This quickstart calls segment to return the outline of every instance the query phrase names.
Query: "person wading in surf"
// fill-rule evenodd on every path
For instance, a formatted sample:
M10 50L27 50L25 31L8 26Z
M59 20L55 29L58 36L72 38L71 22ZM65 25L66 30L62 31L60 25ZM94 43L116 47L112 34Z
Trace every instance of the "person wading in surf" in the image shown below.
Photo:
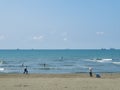
M24 69L23 75L24 74L28 74L27 65Z

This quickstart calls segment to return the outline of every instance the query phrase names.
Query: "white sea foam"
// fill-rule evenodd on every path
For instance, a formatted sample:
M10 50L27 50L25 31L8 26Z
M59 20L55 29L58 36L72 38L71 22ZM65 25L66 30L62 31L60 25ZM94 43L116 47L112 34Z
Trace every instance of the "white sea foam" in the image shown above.
M112 59L100 59L102 60L97 60L97 62L106 63L112 62Z
M120 65L120 62L112 62L113 64Z
M88 61L94 62L107 63L112 62L112 59L91 59L89 60L85 60Z
M4 68L0 68L0 71L4 71Z
M84 61L96 62L96 59L87 59Z

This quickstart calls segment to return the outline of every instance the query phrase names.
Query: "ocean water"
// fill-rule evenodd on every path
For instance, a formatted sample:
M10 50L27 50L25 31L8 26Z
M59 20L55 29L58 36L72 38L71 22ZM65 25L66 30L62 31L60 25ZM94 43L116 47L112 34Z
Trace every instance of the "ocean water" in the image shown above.
M27 66L29 73L30 73L55 74L72 73L79 73L84 72L84 73L88 72L88 68L91 67L93 68L93 72L98 73L102 72L115 73L120 73L120 50L95 50L97 49L91 50L73 50L69 49L71 50L0 50L0 73L23 73L24 66Z

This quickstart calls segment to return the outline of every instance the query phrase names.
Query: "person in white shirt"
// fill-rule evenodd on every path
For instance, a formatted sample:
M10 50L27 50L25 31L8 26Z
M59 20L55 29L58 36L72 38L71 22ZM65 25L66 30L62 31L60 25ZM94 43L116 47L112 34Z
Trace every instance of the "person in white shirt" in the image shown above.
M91 67L89 67L89 74L91 78L93 76L92 73L93 68Z

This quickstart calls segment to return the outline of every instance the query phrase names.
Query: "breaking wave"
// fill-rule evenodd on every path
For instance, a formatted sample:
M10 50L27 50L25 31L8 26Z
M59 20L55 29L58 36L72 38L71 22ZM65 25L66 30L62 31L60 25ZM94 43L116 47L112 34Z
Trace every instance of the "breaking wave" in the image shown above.
M120 65L120 62L112 62L113 64Z
M85 61L97 62L104 63L108 63L112 62L112 59L89 59L91 60L87 60Z

